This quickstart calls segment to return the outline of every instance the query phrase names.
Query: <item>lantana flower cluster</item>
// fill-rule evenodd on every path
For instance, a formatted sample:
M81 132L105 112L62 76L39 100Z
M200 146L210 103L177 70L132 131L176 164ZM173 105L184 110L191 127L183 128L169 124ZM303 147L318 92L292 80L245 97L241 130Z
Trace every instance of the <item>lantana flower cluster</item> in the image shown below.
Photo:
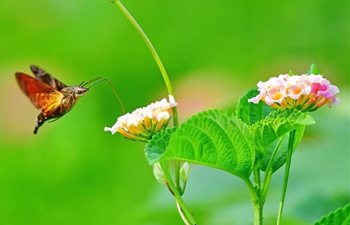
M339 92L338 87L334 86L326 79L319 75L312 74L310 75L292 75L284 74L277 77L271 77L268 81L264 82L260 81L257 85L260 92L257 96L248 100L248 102L252 102L256 104L261 100L267 104L274 108L293 108L305 111L314 111L320 107L327 103L329 107L338 104L340 100L334 96Z
M171 109L178 104L172 95L169 95L169 102L165 98L160 101L151 104L145 107L137 109L131 113L128 113L118 118L116 123L111 127L105 127L103 131L109 131L113 134L117 132L121 134L125 137L129 139L141 141L147 141L152 138L155 133L161 130L166 128L168 124L171 117Z

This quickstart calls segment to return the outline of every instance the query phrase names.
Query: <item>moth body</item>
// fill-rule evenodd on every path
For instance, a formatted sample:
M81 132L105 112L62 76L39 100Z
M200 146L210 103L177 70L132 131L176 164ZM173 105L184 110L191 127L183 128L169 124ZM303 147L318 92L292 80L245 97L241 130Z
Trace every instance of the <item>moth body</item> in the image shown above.
M24 73L17 72L15 75L17 79L19 85L22 90L29 98L35 107L41 110L41 112L38 116L36 120L36 125L33 133L36 134L40 126L42 126L46 121L51 120L55 121L70 111L77 102L79 98L87 93L89 89L83 87L84 82L79 85L67 86L50 75L43 70L33 65L29 67L34 74L37 79L28 75Z

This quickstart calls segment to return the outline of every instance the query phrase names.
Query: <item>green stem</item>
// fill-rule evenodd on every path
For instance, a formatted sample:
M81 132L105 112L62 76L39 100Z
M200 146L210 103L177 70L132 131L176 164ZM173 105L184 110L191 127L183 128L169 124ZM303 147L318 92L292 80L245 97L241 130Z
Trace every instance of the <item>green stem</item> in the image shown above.
M284 180L283 184L281 197L280 202L279 210L277 220L277 225L281 224L280 223L283 210L284 203L286 194L289 176L291 164L291 160L293 151L294 142L296 131L295 129L290 132L288 147L286 159L286 165L285 169Z
M271 157L268 165L265 171L265 176L262 187L262 196L261 194L262 200L262 202L264 205L266 198L269 187L272 175L273 174L272 167L276 157L280 149L280 148L285 136L283 135L279 140L279 141Z
M153 56L160 70L167 88L168 94L174 96L173 91L169 77L163 64L157 52L149 39L138 23L119 0L110 0L116 4L126 17L131 23L137 31L146 44ZM192 223L187 223L185 219L183 220L187 224L195 224L194 219L193 221L192 215L186 208L182 199L181 200L181 195L183 194L182 190L180 183L180 162L175 160L175 185L173 182L170 173L167 179L174 195L175 196L179 212L182 218L186 218ZM174 126L179 126L177 107L172 107L173 117L173 122Z
M180 215L183 221L186 225L191 225L191 223L186 217L184 213L183 212L182 214L183 210L181 206L178 202L179 201L176 201L176 205L178 210L180 213Z
M124 14L138 32L139 34L145 42L147 46L152 54L160 70L167 88L168 92L168 94L174 96L173 91L169 77L163 64L157 52L149 39L138 23L119 0L115 1L111 0L114 4L115 3L118 7ZM180 183L179 173L180 167L179 168L180 163L179 162L175 162L175 178L176 186L180 192L182 189ZM173 115L173 122L174 126L178 126L179 125L177 107L173 107L172 109Z
M173 91L170 80L167 73L165 68L157 52L145 33L137 22L119 0L111 2L115 3L124 14L138 32L144 41L151 52L160 70L167 88L169 95L173 95L174 97ZM173 118L174 126L178 126L178 118L177 109L175 106L173 109Z
M160 162L162 168L168 184L167 184L170 188L172 192L175 197L177 206L181 217L185 223L187 225L196 225L196 223L191 212L189 211L182 198L175 184L172 179L171 175L168 170L167 167L166 163L162 162Z
M174 166L175 168L174 169L175 177L174 175L175 179L175 184L177 189L180 193L181 196L183 194L183 190L180 185L180 171L181 167L180 162L179 160L175 160L174 162L175 166Z
M253 167L254 181L254 186L259 189L260 189L261 185L260 169L260 162L257 158L255 161L254 169Z
M263 208L263 204L261 196L261 185L260 166L260 160L256 158L254 168L253 167L254 182L255 192L257 196L256 202L252 204L256 204L256 206L254 206L254 210L256 219L255 220L255 224L262 224Z
M173 93L170 81L164 66L158 54L150 41L147 36L144 32L140 26L137 22L120 1L116 0L118 1L114 1L114 2L124 14L127 18L132 24L138 32L142 38L145 42L147 46L151 52L162 74L168 90L169 94L171 94Z
M243 178L243 180L247 186L250 193L253 205L254 215L254 225L262 225L263 223L263 219L262 215L263 209L261 204L261 200L256 190L253 185L249 179Z

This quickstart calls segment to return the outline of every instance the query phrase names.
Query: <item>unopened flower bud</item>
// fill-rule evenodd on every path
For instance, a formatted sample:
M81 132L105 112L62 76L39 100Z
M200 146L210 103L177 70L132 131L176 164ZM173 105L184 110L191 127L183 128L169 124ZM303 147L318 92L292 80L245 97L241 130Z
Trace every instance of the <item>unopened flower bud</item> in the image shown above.
M182 182L186 183L189 175L190 165L188 162L187 162L183 163L183 164L180 171L180 178Z
M166 179L164 173L164 172L159 162L153 164L153 172L156 179L159 183L164 184L166 183Z

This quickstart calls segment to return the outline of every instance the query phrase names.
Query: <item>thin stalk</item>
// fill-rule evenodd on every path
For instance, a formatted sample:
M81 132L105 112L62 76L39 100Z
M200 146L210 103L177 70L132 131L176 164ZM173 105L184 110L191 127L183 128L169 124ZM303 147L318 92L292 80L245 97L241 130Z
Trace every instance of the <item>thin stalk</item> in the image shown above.
M174 97L173 91L169 77L163 64L157 52L149 39L145 33L137 22L119 0L115 1L113 1L124 14L134 27L140 35L145 42L147 46L152 54L160 70L167 88L169 95L173 95ZM173 110L173 116L174 126L178 126L178 116L176 107L174 107Z
M153 46L151 42L140 26L137 22L124 6L119 0L115 1L114 2L124 14L127 18L132 24L138 32L142 38L145 42L147 46L151 52L162 74L168 90L169 94L173 94L173 93L170 81L164 66L158 54Z
M288 147L286 159L286 165L285 170L284 179L281 196L280 202L278 215L277 220L277 225L281 224L280 223L284 205L287 188L289 177L290 169L291 165L291 161L293 150L294 142L296 131L295 129L290 132Z
M129 12L119 0L114 1L112 0L111 1L116 4L126 17L131 23L137 31L146 44L153 56L160 70L167 88L168 92L168 94L174 96L173 91L169 77L163 64L157 52L149 39L143 30L137 22ZM179 174L180 166L180 162L175 161L175 180L177 189L178 189L180 193L182 189L180 185L180 179ZM173 107L172 109L173 115L173 122L174 126L178 126L179 125L177 107Z
M268 165L265 171L265 175L262 186L262 196L261 194L263 205L265 202L266 198L270 183L272 174L272 166L275 159L279 151L284 138L284 134L279 140L279 141L271 157Z
M263 210L261 205L260 202L261 202L256 190L250 180L246 178L243 178L243 180L247 186L250 193L253 205L254 215L254 225L262 225L263 223L262 210Z
M179 212L181 212L180 215L183 221L186 225L191 225L191 222L187 220L186 216L182 213L183 211L181 205L177 202L179 201L176 201L176 205Z
M175 196L176 202L177 207L181 217L185 223L187 225L195 225L197 224L194 219L192 214L187 207L184 202L175 184L172 179L171 175L168 170L166 165L164 162L160 162L161 166L163 169L164 174L167 180L167 184L170 189L171 189L174 196Z
M175 176L174 174L175 179L175 183L176 187L180 194L181 195L183 194L183 190L180 185L180 171L181 167L180 162L179 160L175 160L174 163L175 164L174 168L175 166L174 170Z
M175 160L175 184L173 181L171 175L168 171L165 164L161 163L162 167L168 183L167 184L168 188L175 197L178 210L185 224L194 225L196 224L191 213L187 208L181 197L183 189L181 188L180 181L180 162ZM168 94L174 96L173 91L169 77L163 64L157 52L149 39L138 23L119 0L114 1L112 0L111 1L116 4L126 17L131 23L137 31L146 44L153 56L160 70L167 88ZM173 122L174 126L179 126L177 107L172 107L173 117Z

